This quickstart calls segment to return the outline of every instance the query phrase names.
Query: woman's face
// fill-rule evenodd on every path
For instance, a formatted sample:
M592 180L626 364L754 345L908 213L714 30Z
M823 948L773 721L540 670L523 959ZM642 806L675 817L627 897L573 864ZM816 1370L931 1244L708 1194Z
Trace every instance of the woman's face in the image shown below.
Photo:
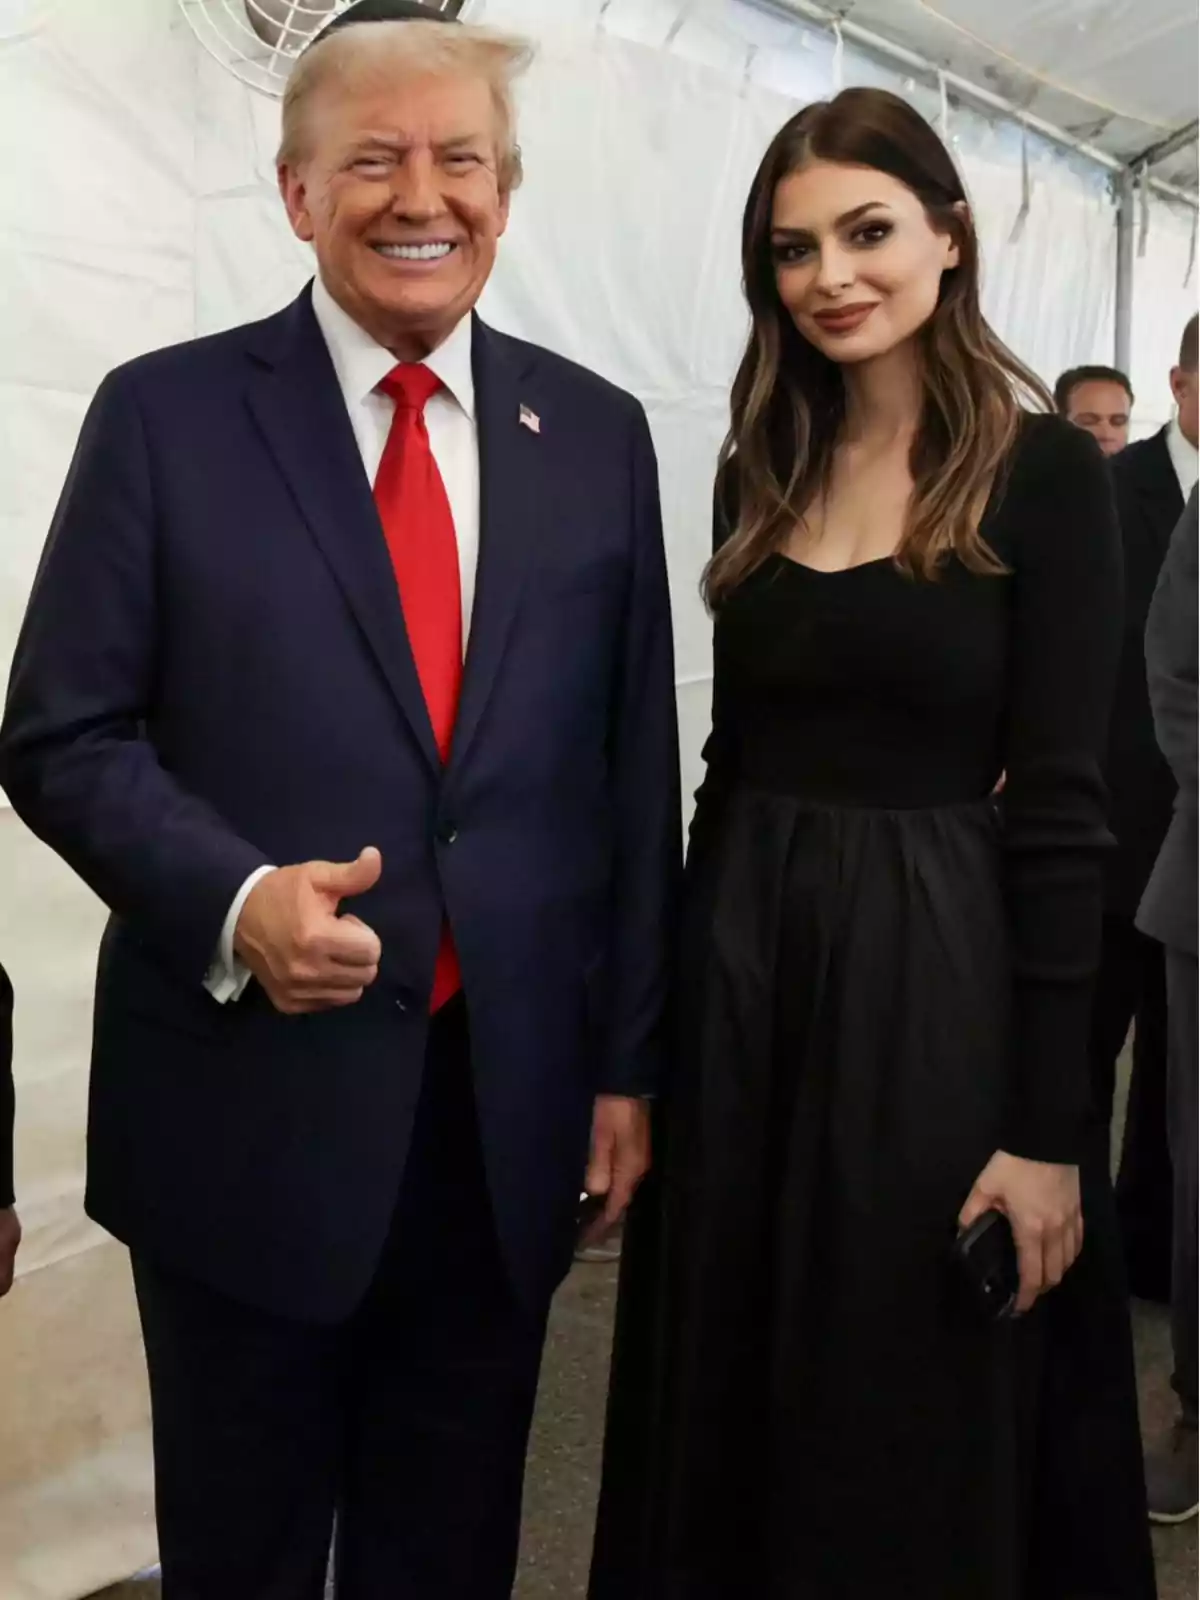
M779 296L802 336L835 363L856 363L879 357L907 341L929 320L937 306L943 272L958 265L960 250L948 234L935 231L918 196L901 182L870 167L815 161L783 179L776 188L772 214L771 245Z

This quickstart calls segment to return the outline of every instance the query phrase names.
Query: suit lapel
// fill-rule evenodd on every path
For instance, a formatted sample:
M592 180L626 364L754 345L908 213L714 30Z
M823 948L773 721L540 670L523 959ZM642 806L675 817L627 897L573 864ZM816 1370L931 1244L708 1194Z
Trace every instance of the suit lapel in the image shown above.
M370 650L406 716L429 765L440 774L441 763L405 629L396 582L371 491L329 354L311 306L309 289L288 310L260 327L252 352L253 366L248 395L250 408L305 521L343 593Z
M473 352L480 467L480 545L478 574L460 704L450 766L461 764L478 732L495 683L542 522L537 504L544 479L546 451L552 447L553 418L539 418L536 391L529 385L527 366L513 346L475 319ZM548 438L522 420L522 408L526 406L529 419L548 429Z

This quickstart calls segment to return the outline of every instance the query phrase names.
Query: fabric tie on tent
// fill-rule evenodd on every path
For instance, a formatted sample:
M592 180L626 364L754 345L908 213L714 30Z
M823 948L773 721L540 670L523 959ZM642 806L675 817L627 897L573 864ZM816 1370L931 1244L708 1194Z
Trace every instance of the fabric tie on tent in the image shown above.
M697 0L683 0L678 13L668 30L664 43L664 48L669 48L674 42L696 8Z
M1140 169L1137 176L1137 192L1140 210L1140 222L1137 253L1139 258L1144 258L1146 254L1151 220L1150 203L1150 194L1147 175L1144 169Z
M751 45L747 52L742 75L741 88L741 95L743 100L749 92L753 84L753 73L759 52L757 46Z
M1023 127L1021 145L1021 203L1009 235L1009 244L1013 245L1019 242L1028 220L1032 204L1032 185L1029 154L1029 140L1028 129Z
M835 42L831 69L834 93L840 93L845 86L844 75L844 59L845 51L843 30L839 21L834 21L833 30Z

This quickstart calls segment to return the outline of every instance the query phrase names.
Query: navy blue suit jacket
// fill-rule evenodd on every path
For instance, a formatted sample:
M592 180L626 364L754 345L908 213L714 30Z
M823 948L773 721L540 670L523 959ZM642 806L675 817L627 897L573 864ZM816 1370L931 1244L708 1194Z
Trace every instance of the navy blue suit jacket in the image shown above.
M672 641L654 452L640 404L591 373L476 322L473 344L481 466L481 541L477 591L452 759L443 772L421 694L381 527L309 292L267 321L142 357L108 376L90 408L40 567L18 645L0 742L0 779L20 815L112 908L97 979L89 1134L88 1211L119 1238L235 1297L293 1316L328 1322L346 1316L366 1290L385 1238L404 1167L420 1084L434 959L444 914L453 926L468 1001L482 1138L499 1233L515 1283L532 1298L545 1295L567 1266L595 1093L652 1093L659 1080L680 836ZM381 884L351 906L382 938L381 976L354 1008L285 1018L257 986L223 1009L202 988L228 908L245 877L259 865L351 859L368 843L382 850ZM540 433L520 424L522 405L540 418Z

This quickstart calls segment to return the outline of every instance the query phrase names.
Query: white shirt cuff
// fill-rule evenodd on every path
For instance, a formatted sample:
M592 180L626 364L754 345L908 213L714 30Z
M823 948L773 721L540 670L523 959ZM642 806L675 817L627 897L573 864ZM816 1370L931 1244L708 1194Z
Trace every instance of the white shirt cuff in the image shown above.
M235 955L234 942L238 921L247 898L257 883L276 868L265 865L249 875L234 898L222 928L218 949L205 980L205 987L214 1000L221 1004L239 999L250 981L251 973L244 963Z

